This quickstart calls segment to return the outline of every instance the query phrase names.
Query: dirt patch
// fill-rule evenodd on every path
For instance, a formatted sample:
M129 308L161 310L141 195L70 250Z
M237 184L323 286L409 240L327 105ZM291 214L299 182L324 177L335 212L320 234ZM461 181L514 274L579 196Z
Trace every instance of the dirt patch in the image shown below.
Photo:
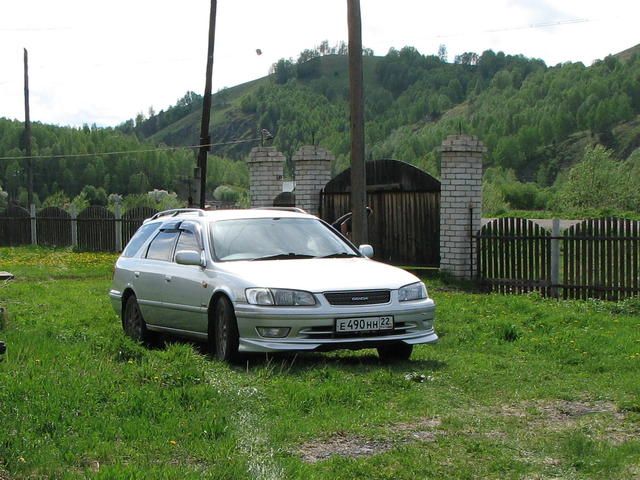
M587 403L578 401L564 401L545 402L539 402L534 405L550 422L565 422L580 418L586 415L597 414L613 414L619 420L624 419L624 415L619 413L613 403L604 401L600 402Z
M335 455L352 458L375 455L390 450L393 446L393 441L368 440L361 437L344 434L339 434L324 441L308 442L301 447L300 451L303 461L310 463L314 463L318 461L323 460Z
M554 401L546 401L528 402L516 405L504 405L500 407L500 414L505 417L520 418L530 428L557 432L579 426L588 426L596 438L618 444L637 438L640 434L640 426L628 420L626 414L619 411L613 402L603 401L592 402L582 401L552 400Z
M396 424L390 427L390 431L400 435L402 437L399 439L405 443L412 440L427 441L435 441L436 435L443 433L437 428L442 424L439 418L426 418L425 419L421 419L416 422L409 422Z
M596 402L569 401L563 400L555 400L553 401L547 401L527 402L522 404L512 405L504 405L500 407L500 412L502 416L527 419L530 423L561 424L574 423L579 419L588 415L601 414L608 414L613 415L616 420L624 420L625 416L619 412L613 403L604 401ZM534 412L539 412L540 416L536 416Z
M333 436L325 440L308 442L302 445L299 451L303 461L311 463L326 459L335 455L351 458L376 455L390 450L396 446L416 441L430 442L436 440L436 435L443 433L437 429L442 422L436 418L429 418L411 422L394 424L389 427L389 437L384 439L369 439L359 436L342 433Z

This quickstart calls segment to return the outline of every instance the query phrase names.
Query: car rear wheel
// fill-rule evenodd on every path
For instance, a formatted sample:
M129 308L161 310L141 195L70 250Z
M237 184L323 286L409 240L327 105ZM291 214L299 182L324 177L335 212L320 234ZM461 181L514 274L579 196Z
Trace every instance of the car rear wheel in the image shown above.
M151 343L152 336L151 332L148 330L137 301L135 295L131 295L127 300L124 311L123 318L123 329L126 334L135 341L147 344Z
M378 354L381 361L386 362L392 362L405 361L409 359L412 353L413 346L405 343L394 343L390 344L384 345L377 347Z
M231 302L225 297L221 297L216 303L214 315L214 320L215 352L218 359L230 363L238 360L239 337L236 317Z

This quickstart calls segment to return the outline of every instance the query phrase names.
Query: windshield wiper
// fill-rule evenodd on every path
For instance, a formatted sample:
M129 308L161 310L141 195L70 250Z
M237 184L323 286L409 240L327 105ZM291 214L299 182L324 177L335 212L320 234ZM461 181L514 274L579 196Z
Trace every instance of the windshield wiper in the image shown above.
M290 252L291 253L282 253L260 257L255 258L250 261L272 260L285 259L303 259L316 258L312 255L302 254Z
M358 255L354 253L345 252L341 252L339 253L335 253L319 257L317 258L334 258L353 257L358 257Z

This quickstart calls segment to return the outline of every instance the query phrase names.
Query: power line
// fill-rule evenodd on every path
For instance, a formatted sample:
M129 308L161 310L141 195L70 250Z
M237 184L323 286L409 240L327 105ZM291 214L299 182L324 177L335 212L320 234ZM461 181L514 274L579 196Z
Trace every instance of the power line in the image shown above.
M24 156L8 156L0 157L0 160L44 159L69 158L97 157L100 156L110 156L141 153L148 153L160 151L169 151L193 149L198 149L201 147L212 147L247 143L260 141L261 137L248 139L231 141L225 142L211 143L199 145L180 146L172 147L160 147L149 149L131 150L104 152L95 153L77 154L40 155Z

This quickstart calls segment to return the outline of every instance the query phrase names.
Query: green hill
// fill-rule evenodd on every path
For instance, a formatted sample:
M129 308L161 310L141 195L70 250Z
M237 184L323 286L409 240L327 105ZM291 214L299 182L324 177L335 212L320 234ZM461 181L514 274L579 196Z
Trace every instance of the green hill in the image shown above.
M544 208L569 176L568 170L584 158L586 149L599 144L609 149L606 155L620 163L624 175L636 180L640 168L634 168L640 143L640 45L586 66L578 62L547 66L543 61L499 52L467 53L457 56L453 62L406 47L378 58L369 54L364 57L365 116L367 159L390 158L406 161L439 175L439 146L446 135L462 131L478 136L488 148L485 164L489 172L485 181L495 183L501 205ZM217 160L211 163L208 182L212 192L221 183L247 187L245 159L263 127L274 135L273 144L289 157L302 145L315 142L335 153L334 174L349 166L348 58L325 48L323 56L319 50L304 50L297 61L280 59L267 76L220 91L213 96L211 135ZM140 116L111 129L68 129L37 124L34 128L34 153L64 156L36 164L36 189L41 198L60 190L74 196L87 184L120 194L142 192L151 187L178 190L184 197L193 164L193 153L182 150L103 158L65 159L65 154L149 148L155 145L187 146L199 143L202 97L190 91L173 106L146 119ZM24 193L24 168L16 159L0 167L0 185L17 197ZM20 155L20 123L0 119L0 156Z
M539 60L488 51L481 55L467 54L458 57L454 63L447 63L434 56L424 56L409 46L399 51L393 50L385 57L364 57L368 155L374 158L391 157L410 162L437 173L437 147L445 135L462 129L480 137L489 149L487 165L513 169L519 178L546 185L553 183L559 171L575 162L587 144L600 143L611 148L623 159L639 144L635 122L640 110L640 62L633 48L587 67L570 63L549 67ZM214 94L211 133L214 142L224 142L255 137L262 127L275 134L275 145L286 153L292 153L303 143L318 142L336 153L336 173L348 164L348 76L346 55L318 56L302 64L281 65L282 71ZM197 143L201 110L195 107L184 116L160 128L152 128L164 112L141 123L133 130L143 138L174 145ZM239 159L245 157L252 144L218 147L217 153Z

